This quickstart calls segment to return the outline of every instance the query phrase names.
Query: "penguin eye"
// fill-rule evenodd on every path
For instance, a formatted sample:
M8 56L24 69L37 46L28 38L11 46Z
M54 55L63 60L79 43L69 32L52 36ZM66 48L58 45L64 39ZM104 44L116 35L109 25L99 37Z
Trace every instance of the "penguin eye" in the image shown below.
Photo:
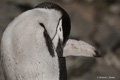
M61 31L61 28L58 29Z

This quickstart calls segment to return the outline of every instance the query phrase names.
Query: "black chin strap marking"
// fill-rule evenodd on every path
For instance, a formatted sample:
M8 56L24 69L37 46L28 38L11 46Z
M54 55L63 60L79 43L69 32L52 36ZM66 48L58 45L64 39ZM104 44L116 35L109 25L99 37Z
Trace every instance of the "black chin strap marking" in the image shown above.
M47 48L48 46L48 51L49 51L51 56L54 57L55 56L53 46L52 40L49 35L46 29L45 28L44 24L43 23L39 23L44 29L44 35L46 42Z
M55 34L53 38L52 37L52 42L55 37L57 33L57 29L61 19L63 18L61 17L58 22Z

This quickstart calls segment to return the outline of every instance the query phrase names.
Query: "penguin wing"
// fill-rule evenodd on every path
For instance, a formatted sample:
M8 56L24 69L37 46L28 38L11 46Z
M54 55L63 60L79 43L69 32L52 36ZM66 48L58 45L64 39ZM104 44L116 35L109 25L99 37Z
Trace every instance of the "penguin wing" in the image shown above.
M84 41L80 40L78 41L73 39L69 39L67 42L65 48L64 46L64 51L63 55L64 57L69 56L80 56L93 57L96 53L95 54L96 49L91 45L87 43Z

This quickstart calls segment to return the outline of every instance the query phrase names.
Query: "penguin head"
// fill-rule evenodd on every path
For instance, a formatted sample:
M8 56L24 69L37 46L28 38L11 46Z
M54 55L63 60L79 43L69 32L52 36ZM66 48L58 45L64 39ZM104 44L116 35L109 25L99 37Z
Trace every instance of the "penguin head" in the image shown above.
M70 20L69 16L65 10L59 6L53 3L47 2L43 2L45 3L42 3L36 6L35 8L44 9L46 9L46 11L50 11L53 12L51 11L55 12L51 15L52 14L47 14L49 15L53 18L50 20L49 21L48 23L44 24L45 28L49 35L52 41L56 48L58 44L58 41L60 41L62 46L63 45L64 45L68 39L68 35L69 37L71 27ZM50 17L46 17L49 18L50 19ZM57 18L56 16L57 14ZM48 20L47 18L46 20Z

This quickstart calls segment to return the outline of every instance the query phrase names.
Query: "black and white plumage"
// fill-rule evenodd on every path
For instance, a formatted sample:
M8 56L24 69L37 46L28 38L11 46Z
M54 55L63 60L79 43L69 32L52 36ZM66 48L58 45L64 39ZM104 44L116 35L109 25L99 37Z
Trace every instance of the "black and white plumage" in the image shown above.
M6 80L67 80L66 66L65 59L66 56L89 56L91 57L96 56L96 51L95 48L88 44L82 41L71 40L67 40L70 33L70 19L68 14L62 8L55 4L46 2L47 3L44 3L40 4L34 8L23 13L17 17L9 24L4 33L1 42L1 53L2 67L3 67ZM97 56L99 56L98 52Z

